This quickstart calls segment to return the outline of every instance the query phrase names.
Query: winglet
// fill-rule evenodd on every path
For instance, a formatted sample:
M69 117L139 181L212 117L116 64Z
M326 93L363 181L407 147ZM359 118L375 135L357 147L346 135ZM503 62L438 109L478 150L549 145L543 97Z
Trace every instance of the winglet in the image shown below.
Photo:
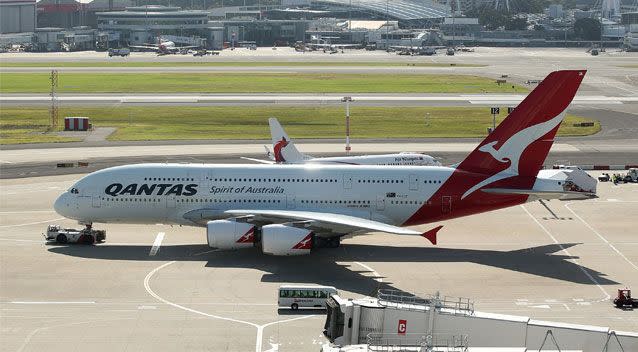
M437 243L437 233L443 226L444 225L439 225L441 226L438 226L433 229L427 231L420 235L430 241L433 245L436 245Z

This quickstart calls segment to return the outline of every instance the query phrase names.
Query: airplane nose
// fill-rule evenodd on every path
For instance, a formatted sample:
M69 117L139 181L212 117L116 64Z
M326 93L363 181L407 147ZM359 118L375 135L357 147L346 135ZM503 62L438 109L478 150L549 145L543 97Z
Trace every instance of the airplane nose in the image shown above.
M64 192L55 201L53 206L55 211L60 215L66 217L68 217L69 202L68 199L68 192Z

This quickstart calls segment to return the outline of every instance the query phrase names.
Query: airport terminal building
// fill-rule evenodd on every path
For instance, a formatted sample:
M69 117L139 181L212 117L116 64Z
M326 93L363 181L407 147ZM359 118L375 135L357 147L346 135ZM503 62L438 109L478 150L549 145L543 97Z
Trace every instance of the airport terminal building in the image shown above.
M207 46L206 42L210 37L210 33L208 21L208 12L196 10L183 10L178 7L170 7L155 5L148 5L137 7L128 7L121 11L101 12L97 13L97 26L100 31L118 33L119 40L122 44L135 45L155 42L158 36L185 45L198 45Z

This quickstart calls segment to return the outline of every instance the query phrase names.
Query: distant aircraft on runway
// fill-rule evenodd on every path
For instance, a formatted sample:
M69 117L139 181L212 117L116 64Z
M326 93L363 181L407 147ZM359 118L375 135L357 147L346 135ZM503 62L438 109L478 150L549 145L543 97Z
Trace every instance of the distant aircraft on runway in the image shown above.
M148 50L155 51L159 55L177 54L183 50L186 50L195 48L199 48L199 46L178 46L172 41L164 41L160 35L156 44L130 45L129 48L134 49Z
M56 199L54 210L61 215L87 225L98 223L174 224L205 227L209 246L221 249L236 249L256 246L264 253L272 255L303 255L320 246L337 247L343 235L373 232L423 236L435 244L440 225L424 232L401 227L432 223L509 207L540 199L587 199L595 197L597 181L586 174L570 178L566 170L547 170L554 172L564 172L563 176L547 175L540 171L567 110L586 73L583 69L552 72L532 91L520 105L461 162L453 167L379 166L307 164L295 165L181 164L138 164L113 167L94 172L82 178Z
M367 155L357 156L323 157L313 157L309 155L301 153L296 147L276 118L269 118L269 123L273 147L273 153L266 147L266 152L270 160L266 160L242 157L244 159L269 164L277 163L284 164L337 164L360 165L388 165L441 166L441 163L431 156L425 154L409 152L404 152L392 154Z

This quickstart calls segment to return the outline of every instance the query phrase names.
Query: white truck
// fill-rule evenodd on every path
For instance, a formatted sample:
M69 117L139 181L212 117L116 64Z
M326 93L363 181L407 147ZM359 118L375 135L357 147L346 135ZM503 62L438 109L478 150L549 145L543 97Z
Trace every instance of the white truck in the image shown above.
M103 230L95 230L88 226L84 229L80 230L63 228L58 225L49 225L46 233L44 236L46 240L62 244L70 243L91 244L105 241L106 237L106 232Z
M108 50L108 55L109 57L118 56L125 57L130 55L130 49L126 48L122 48L116 49L112 48Z

